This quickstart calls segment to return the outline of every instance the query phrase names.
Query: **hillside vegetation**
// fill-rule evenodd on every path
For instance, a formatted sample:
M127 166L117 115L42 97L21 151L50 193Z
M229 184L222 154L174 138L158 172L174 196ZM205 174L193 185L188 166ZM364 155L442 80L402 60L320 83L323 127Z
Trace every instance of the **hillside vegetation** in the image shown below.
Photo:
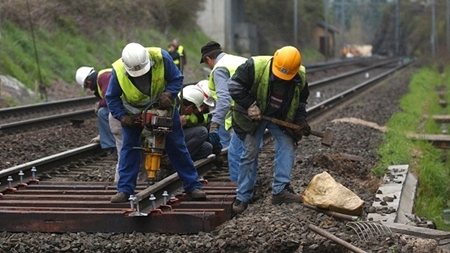
M184 70L185 82L194 82L207 77L208 71L197 61L200 57L200 47L210 40L215 40L203 34L196 23L198 11L204 9L205 0L108 0L79 0L75 1L57 0L2 0L0 11L1 22L0 53L0 74L14 77L31 89L40 91L57 83L75 85L74 75L77 68L86 65L101 69L107 67L118 58L123 47L128 43L134 41L147 46L157 46L165 48L173 38L178 38L187 51L188 65ZM289 44L295 44L300 48L304 61L308 63L323 60L323 56L312 46L314 42L313 32L317 24L325 19L323 1L298 1L297 11L293 12L293 1L249 0L241 4L245 14L239 21L256 24L260 54L272 54L278 47ZM348 7L343 13L340 8L342 0L329 1L328 22L340 28L340 23L345 25L345 42L374 43L379 52L392 52L393 44L393 7L391 2L386 0L365 1L361 0L346 0ZM429 56L429 42L423 38L429 38L429 29L424 29L422 25L416 25L422 21L429 21L429 5L415 5L407 1L401 6L401 52L405 55ZM440 62L444 62L448 54L442 53L445 47L443 37L445 30L442 8L438 8L437 19L438 57L442 57ZM297 41L294 41L293 23L294 19L293 13L297 13ZM436 0L438 7L442 6L444 0ZM414 17L413 22L407 22L410 15Z
M200 57L200 47L212 39L203 34L196 23L198 11L204 9L205 0L186 0L182 1L170 0L79 0L75 1L55 0L3 0L0 10L2 36L0 40L0 75L8 75L16 78L30 88L36 90L51 86L57 83L65 83L75 85L74 74L78 67L86 65L99 69L107 67L118 58L123 47L132 40L147 46L157 46L165 48L173 38L177 38L185 48L188 56L188 65L184 70L185 82L193 82L205 78L208 73L198 61ZM276 1L256 0L254 1L245 1L245 16L243 22L251 22L257 25L258 35L261 41L261 54L272 54L277 47L293 43L292 26L292 1ZM309 46L312 29L322 18L320 14L323 7L320 2L306 3L301 2L298 7L299 27L299 43L304 59L311 63L322 56ZM284 15L267 15L274 10Z
M198 28L195 23L196 11L202 7L202 1L194 0L183 1L183 8L177 5L178 1L164 0L139 0L133 1L121 0L99 1L85 0L73 1L51 0L35 0L31 1L19 0L4 0L0 9L2 35L1 39L0 74L13 76L30 88L36 89L37 84L48 87L57 82L64 82L75 85L74 75L77 68L84 65L92 66L98 69L109 67L111 63L119 58L122 48L131 41L135 41L145 45L166 48L169 42L174 38L178 38L186 48L191 61L185 72L185 81L191 81L205 77L197 60L200 56L199 47L209 40Z

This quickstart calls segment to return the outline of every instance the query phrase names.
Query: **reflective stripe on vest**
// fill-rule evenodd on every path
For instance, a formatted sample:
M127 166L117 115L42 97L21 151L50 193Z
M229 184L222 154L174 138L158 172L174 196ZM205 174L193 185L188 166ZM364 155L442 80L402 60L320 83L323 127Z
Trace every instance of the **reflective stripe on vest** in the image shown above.
M213 73L215 69L219 67L223 67L227 69L230 74L230 78L234 74L237 68L247 60L248 59L243 57L227 54L225 54L214 66L209 77L209 81L208 86L211 93L211 95L216 101L218 100L217 93L215 88L215 84L213 78ZM230 129L232 125L232 114L230 109L225 116L225 121L224 126L226 130ZM234 106L234 102L232 99L231 102L230 106Z
M98 81L100 76L104 73L111 72L112 70L112 68L108 68L106 69L101 70L98 72L97 79L97 90L99 95L102 99L104 98L104 94L103 94L99 84Z
M198 120L198 116L193 113L185 116L186 124L185 126L187 127L200 126L206 126L209 115L208 113L202 114L203 119L202 123L199 123Z
M269 79L271 72L271 64L272 56L257 56L253 58L255 71L254 84L252 87L251 93L257 98L257 103L262 112L264 112L268 103L269 89ZM301 66L298 72L301 77L302 84L295 87L293 99L290 104L288 108L286 121L292 122L294 121L296 112L299 105L300 92L302 91L306 84L305 78L306 76L306 70L304 66Z
M179 47L178 45L177 52L179 54L180 58L178 59L174 59L174 61L173 61L176 65L180 65L180 61L182 56L183 56L184 49L183 46L180 45Z
M163 57L161 52L161 48L155 47L146 48L149 54L150 60L154 63L150 71L151 71L152 79L150 85L150 90L151 94L144 94L135 87L128 77L126 70L121 59L119 59L115 62L112 65L116 73L119 84L122 89L123 93L121 97L125 108L129 113L135 114L139 113L147 107L151 102L155 101L158 96L163 92L165 88L166 82L164 78L164 68Z

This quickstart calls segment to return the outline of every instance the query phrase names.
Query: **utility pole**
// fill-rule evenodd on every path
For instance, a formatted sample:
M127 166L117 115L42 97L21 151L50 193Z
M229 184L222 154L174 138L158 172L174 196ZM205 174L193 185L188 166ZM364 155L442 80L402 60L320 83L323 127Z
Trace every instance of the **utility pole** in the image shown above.
M293 25L294 45L297 49L298 47L298 26L297 28L298 22L298 0L293 0L293 22L294 23Z
M340 6L341 14L340 18L341 28L341 47L342 49L345 44L344 41L344 34L346 29L345 28L345 14L346 0L341 0Z
M435 44L436 43L435 38L435 0L431 0L431 9L432 27L431 42L431 46L432 56L434 59L436 51Z
M28 17L30 25L33 42L34 50L35 54L35 58L37 66L39 81L39 90L41 98L41 99L45 99L46 102L48 102L47 94L45 85L43 84L40 66L38 54L36 45L36 41L34 31L33 24L31 20L30 8L29 5L28 0L26 2L28 14Z
M324 10L325 28L325 34L324 38L325 48L325 58L326 62L328 60L329 42L328 38L329 34L328 29L328 0L325 0L324 6Z
M447 54L449 54L450 44L450 0L447 0L446 3L446 36L446 42Z
M396 0L396 6L395 10L396 14L395 15L395 55L398 56L399 56L399 27L400 21L399 23L400 18L399 13L399 0Z
M434 5L434 0L431 0L431 56L434 58L436 54L436 19Z

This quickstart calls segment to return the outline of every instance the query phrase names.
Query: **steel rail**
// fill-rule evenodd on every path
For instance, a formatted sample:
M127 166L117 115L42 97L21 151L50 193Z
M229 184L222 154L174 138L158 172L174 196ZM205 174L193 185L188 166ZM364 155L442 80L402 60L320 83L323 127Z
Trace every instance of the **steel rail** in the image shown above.
M0 119L5 119L41 113L56 112L62 109L70 108L71 109L84 106L92 106L98 99L94 95L60 100L33 104L4 108L0 108ZM312 73L320 71L324 71L333 68L347 66L365 64L373 64L373 62L384 61L384 58L368 57L364 57L360 58L346 59L309 64L305 65L308 73ZM185 86L195 83L182 84Z
M37 178L37 173L42 174L50 171L59 166L70 163L72 161L80 160L101 152L100 144L94 143L80 147L46 157L42 158L5 169L0 171L0 192L5 191L9 186L8 176L12 176L13 181L15 177L18 182L18 176L20 172L24 173L23 176L23 181L26 182L32 181ZM37 168L40 170L35 173L32 170L32 168Z
M335 95L330 98L323 101L322 102L308 108L307 110L309 119L317 117L321 112L339 104L345 99L358 94L358 92L370 87L373 84L378 82L399 70L413 63L415 61L409 61L403 62L398 64L394 69L390 69L383 73L373 77L349 89L348 89L341 93Z
M56 125L71 122L75 125L81 122L86 119L94 118L95 116L93 109L86 109L72 112L48 116L10 123L0 125L0 136L14 133L19 132L28 131L31 129L35 129L40 128L44 126Z
M194 233L201 231L208 232L232 217L231 206L235 193L236 184L228 182L216 182L205 180L201 180L208 197L206 201L189 201L183 193L181 184L176 173L169 176L149 187L143 184L138 185L137 193L129 203L110 204L109 200L111 195L115 192L115 185L111 182L58 182L54 183L43 181L33 184L33 180L24 187L21 183L14 183L14 187L10 187L10 183L5 177L14 175L21 171L29 178L33 179L31 172L25 172L31 167L36 166L40 172L46 161L58 164L55 157L14 167L0 172L2 192L6 194L0 197L0 227L7 231L62 232L74 232L78 231L93 232L133 232ZM199 174L208 179L209 170L213 167L212 163L213 157L194 162ZM330 109L336 104L342 101L342 97L363 90L361 83L358 89L334 96L335 103L328 100L320 107ZM69 150L61 163L69 163L74 155L82 150ZM83 152L87 151L93 154L92 150L99 148L97 144L91 144L89 148L84 147ZM381 79L400 68L388 71L385 75L376 76ZM307 113L312 114L317 108L309 108ZM371 83L376 81L374 76Z
M321 71L325 71L331 69L341 67L355 65L369 64L373 64L373 62L382 61L386 59L387 58L369 57L357 57L359 58L343 59L324 62L320 62L312 64L305 64L305 67L307 71L307 73L312 73Z
M49 116L22 121L21 121L0 125L0 136L3 135L21 131L29 130L32 126L54 125L63 123L71 120L75 122L85 119L93 118L94 114L92 113L93 109L88 109L72 112ZM329 78L325 78L309 84L309 88L315 88L346 78L356 75L374 68L378 68L382 66L387 66L390 64L398 62L398 59L387 59L367 67L343 73ZM77 100L73 99L67 101L70 103ZM64 104L61 100L58 104ZM22 107L27 109L27 106ZM360 60L355 62L361 62ZM83 98L82 101L86 101ZM1 116L1 110L0 113Z
M389 70L382 74L376 76L367 81L352 88L342 93L335 96L331 99L329 99L320 104L319 104L314 107L307 109L309 115L314 118L318 112L323 110L324 108L331 109L331 105L335 105L340 102L342 102L342 98L348 98L352 95L354 95L368 87L372 84L376 83L376 82L381 80L396 71L406 66L412 62L408 62L405 64L401 64L393 69ZM142 201L139 202L139 210L147 210L151 209L151 205L148 200L148 198L153 192L157 192L157 195L160 195L163 188L163 187L157 186L153 189L149 188L137 194ZM389 64L393 62L394 61L389 61Z
M308 86L311 88L317 88L324 85L328 84L328 83L337 81L341 79L347 78L351 76L359 74L376 68L389 66L389 65L394 63L398 63L400 61L397 59L387 59L389 60L382 61L372 65L362 68L357 69L352 71L345 72L341 74L337 75L327 78L321 79L317 81L309 83ZM309 72L307 69L307 73Z
M5 108L0 109L0 119L10 118L15 117L22 115L28 115L35 114L43 112L56 111L60 110L63 108L71 108L83 106L93 105L98 99L94 96L85 96L87 97L74 98L55 101L38 103L35 104L18 106Z
M147 188L147 184L138 184L136 190L138 194L134 196L138 201L132 203L124 203L112 204L109 200L116 190L114 182L85 182L67 181L63 182L24 180L17 184L17 176L13 186L8 182L8 187L3 191L4 195L0 197L0 225L4 230L19 232L25 231L44 232L73 232L77 231L96 232L134 232L196 233L200 231L210 231L227 220L231 218L231 206L235 193L236 184L229 182L208 182L202 179L203 187L208 197L206 201L188 201L182 191L181 183L176 173ZM6 170L1 172L1 178L19 172L25 172L28 167L40 165L39 171L48 166L43 163L53 163L57 156L62 163L69 163L72 159L77 160L75 153L83 156L88 152L92 153L92 149L97 144L91 144L90 147L72 150L65 153L56 155L35 163L29 163ZM210 168L213 158L196 161L195 165L200 174L205 175ZM139 202L148 205L149 208L139 209ZM167 195L163 203L163 192L169 192L173 199ZM149 196L155 196L159 199L154 202L150 200ZM183 226L166 226L169 224L183 224ZM170 198L170 206L166 205ZM135 203L137 209L132 208ZM20 219L16 217L23 215Z

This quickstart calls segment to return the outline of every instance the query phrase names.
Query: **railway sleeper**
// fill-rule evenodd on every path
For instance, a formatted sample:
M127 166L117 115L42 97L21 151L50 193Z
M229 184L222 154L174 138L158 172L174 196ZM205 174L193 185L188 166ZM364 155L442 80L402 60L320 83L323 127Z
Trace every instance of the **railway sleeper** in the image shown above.
M110 198L116 191L116 185L112 183L67 181L63 182L51 181L43 181L33 184L25 184L12 190L5 190L0 197L0 226L4 231L19 232L131 232L152 232L186 234L211 231L219 225L232 218L231 206L235 196L236 184L227 182L209 182L205 180L203 188L208 198L204 201L191 201L186 198L184 193L177 192L175 196L176 202L166 198L166 202L154 207L150 206L137 210L133 201L121 203L110 203ZM146 183L140 183L136 188L137 193L148 189Z

